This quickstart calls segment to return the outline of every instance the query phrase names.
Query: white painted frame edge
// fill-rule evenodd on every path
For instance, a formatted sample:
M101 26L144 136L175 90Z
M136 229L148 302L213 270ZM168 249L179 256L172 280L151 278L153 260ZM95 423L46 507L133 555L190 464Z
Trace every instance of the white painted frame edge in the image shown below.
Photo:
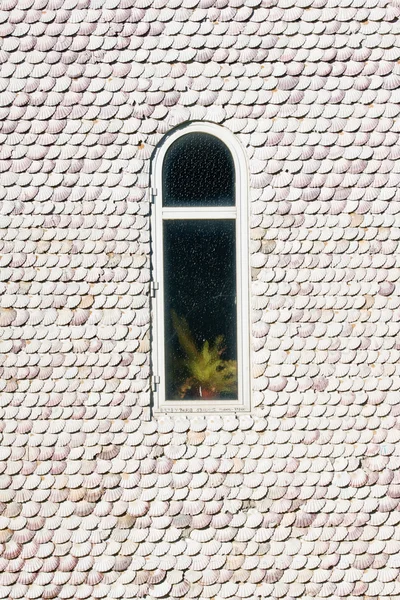
M153 386L154 412L187 414L196 413L206 414L217 413L251 412L252 398L250 348L250 305L249 232L249 198L248 161L244 150L235 136L228 130L216 124L207 122L191 122L173 130L164 137L152 160L151 169L151 183L153 200L151 217L153 261L152 268L152 281L156 283L156 292L152 304L152 365L153 381L158 382ZM165 399L164 320L163 262L163 219L205 218L236 219L236 266L237 310L238 385L238 400L211 401L199 400L170 400ZM165 208L162 203L162 170L165 157L171 145L183 135L197 132L209 133L222 141L231 153L234 162L236 207L209 207Z

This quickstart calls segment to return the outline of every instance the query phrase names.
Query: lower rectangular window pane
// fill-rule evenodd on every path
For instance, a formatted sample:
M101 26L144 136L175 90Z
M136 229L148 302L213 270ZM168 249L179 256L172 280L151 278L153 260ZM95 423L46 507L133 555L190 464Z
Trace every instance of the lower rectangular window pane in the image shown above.
M190 400L237 399L237 323L236 290L235 221L227 219L197 220L176 219L164 221L164 279L166 400Z

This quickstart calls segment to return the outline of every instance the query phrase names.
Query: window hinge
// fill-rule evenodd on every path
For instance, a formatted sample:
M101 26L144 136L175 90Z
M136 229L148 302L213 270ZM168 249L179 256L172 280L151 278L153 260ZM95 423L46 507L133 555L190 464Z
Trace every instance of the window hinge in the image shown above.
M154 203L155 199L157 195L157 189L152 187L150 189L151 202Z
M159 288L159 283L154 281L151 281L150 284L150 295L153 299L155 297L156 293L156 292Z
M153 375L151 379L151 389L154 393L157 389L158 384L159 386L160 381L160 377L155 375Z

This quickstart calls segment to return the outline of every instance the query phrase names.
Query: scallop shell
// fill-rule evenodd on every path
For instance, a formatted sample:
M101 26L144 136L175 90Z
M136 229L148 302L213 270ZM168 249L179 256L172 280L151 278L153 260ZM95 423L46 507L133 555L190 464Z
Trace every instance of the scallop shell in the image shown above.
M215 533L214 529L208 528L210 529L205 529L193 530L191 533L191 539L192 539L198 542L203 543L207 542L213 539Z
M395 285L391 282L390 281L386 281L382 283L381 284L379 288L379 294L385 296L389 296L393 293L395 289Z
M5 559L9 560L13 560L19 556L21 554L23 547L22 543L17 543L17 542L13 540L7 541L9 540L5 540L5 547L2 553L2 555Z
M195 500L193 501L185 501L182 506L181 508L182 514L193 515L191 516L198 515L204 508L204 502L200 500Z
M20 574L20 573L3 572L0 576L0 581L2 586L11 586L17 582L18 579L19 583L21 583L20 579L19 581Z
M355 471L351 474L350 481L350 485L353 487L363 487L368 482L368 478L367 474L363 471L361 470L357 470L359 471Z
M24 504L22 513L24 516L29 518L35 516L39 513L41 506L39 503L31 501L28 502Z
M134 517L140 517L144 515L148 512L149 508L149 503L141 500L137 500L135 501L130 503L129 506L128 510L128 514Z

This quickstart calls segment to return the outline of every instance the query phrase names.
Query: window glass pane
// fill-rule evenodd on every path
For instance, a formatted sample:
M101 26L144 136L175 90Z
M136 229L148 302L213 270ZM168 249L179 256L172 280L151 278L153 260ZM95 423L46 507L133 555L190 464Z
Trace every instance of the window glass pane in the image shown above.
M219 139L212 135L198 132L182 136L171 145L164 160L163 173L163 200L164 206L172 207L201 206L234 206L234 165L232 156L227 147Z
M164 224L164 274L166 385L166 398L188 400L237 399L237 322L236 297L235 220L166 220Z

